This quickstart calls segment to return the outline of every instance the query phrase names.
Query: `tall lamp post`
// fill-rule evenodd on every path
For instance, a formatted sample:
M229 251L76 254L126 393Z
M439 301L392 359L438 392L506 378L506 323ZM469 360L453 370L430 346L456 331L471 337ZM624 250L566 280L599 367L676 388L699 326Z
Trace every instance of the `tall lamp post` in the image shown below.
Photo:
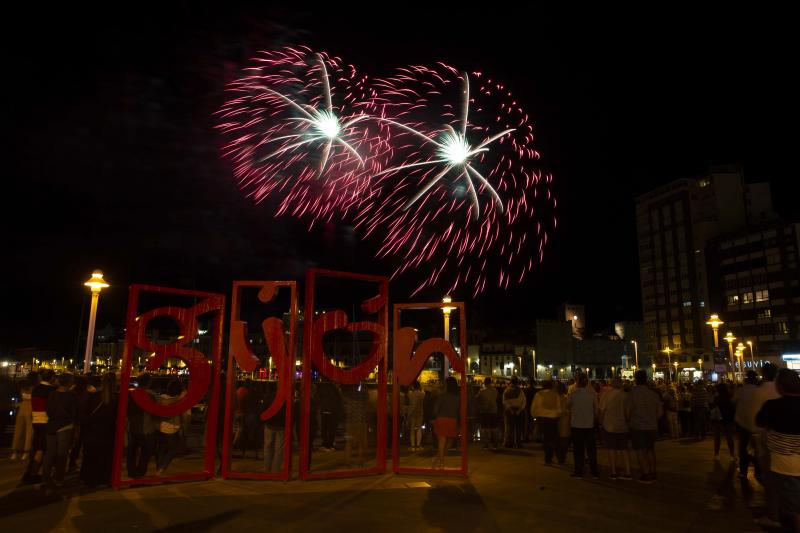
M671 359L670 354L675 350L673 350L668 346L662 351L667 354L668 360L667 370L669 381L672 381L670 370L671 363Z
M709 320L705 323L711 327L713 331L714 345L715 348L718 348L718 330L720 325L724 324L724 322L720 320L718 314L712 314Z
M675 369L674 378L675 381L679 381L678 376L678 368L679 364L678 361L672 363Z
M444 339L449 342L450 338L450 315L452 310L456 309L456 307L449 306L445 306L440 309L442 309L444 320ZM444 375L443 380L446 380L449 376L449 362L445 356L443 356L443 369ZM452 302L450 295L447 295L442 298L442 303L448 304Z
M755 369L754 358L753 342L749 340L745 342L749 347L751 355L751 364L752 362L753 369Z
M652 368L653 380L655 380L656 363L652 363Z
M737 351L739 355L737 357L738 361L738 365L739 381L742 381L743 377L743 360L745 347L743 343L739 342L737 346Z
M635 366L638 367L638 344L637 340L633 340L631 341L634 346L635 354Z
M733 373L735 369L733 361L734 356L733 343L737 339L733 336L732 332L729 331L723 339L727 341L729 349L729 358L731 363L732 373L732 379L733 377Z
M84 373L88 374L90 371L93 346L96 318L99 296L102 289L109 287L109 284L103 278L103 274L101 270L96 270L92 273L92 277L83 284L90 287L92 296L85 354L84 363Z

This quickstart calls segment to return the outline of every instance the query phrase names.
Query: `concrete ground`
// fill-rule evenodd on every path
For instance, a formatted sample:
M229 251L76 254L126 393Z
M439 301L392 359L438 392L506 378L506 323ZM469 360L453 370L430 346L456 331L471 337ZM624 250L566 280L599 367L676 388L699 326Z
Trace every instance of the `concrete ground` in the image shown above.
M721 461L714 462L711 441L658 441L659 480L653 485L608 479L605 470L599 480L576 480L569 478L571 457L565 467L544 466L540 445L529 444L525 449L493 452L474 446L470 450L470 478L385 475L361 478L306 482L230 481L218 480L114 490L85 491L75 486L49 498L29 487L16 487L24 466L18 461L11 461L6 450L0 457L0 523L3 531L31 533L41 531L193 531L269 530L294 531L459 531L551 531L688 532L713 531L738 532L763 531L752 523L763 495L754 479L739 480L735 466L723 452ZM605 462L605 451L600 450L601 470Z

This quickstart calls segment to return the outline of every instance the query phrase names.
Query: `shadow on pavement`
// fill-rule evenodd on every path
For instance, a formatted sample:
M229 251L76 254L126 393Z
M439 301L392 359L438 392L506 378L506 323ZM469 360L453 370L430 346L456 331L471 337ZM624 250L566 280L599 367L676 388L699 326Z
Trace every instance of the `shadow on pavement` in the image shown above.
M496 531L498 527L482 498L470 482L456 484L445 484L436 486L428 490L427 498L424 502L422 508L422 514L427 524L446 532L487 531Z
M183 532L192 533L199 531L206 531L213 526L219 526L231 521L243 513L243 509L236 509L225 511L206 518L182 523L169 526L165 528L154 530L160 533L179 533Z

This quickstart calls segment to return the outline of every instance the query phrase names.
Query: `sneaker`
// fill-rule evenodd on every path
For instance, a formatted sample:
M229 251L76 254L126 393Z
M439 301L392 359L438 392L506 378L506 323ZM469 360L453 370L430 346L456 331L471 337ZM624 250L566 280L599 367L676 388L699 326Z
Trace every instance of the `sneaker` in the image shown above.
M763 527L772 528L780 528L783 526L780 522L773 520L766 515L762 515L762 516L754 520L755 524Z
M10 460L15 460L17 459L17 455L16 452L13 452L10 457Z
M29 454L26 452L22 454L21 459L23 461L27 461L29 457Z
M609 479L614 480L618 479L618 475L615 473L610 473L609 475ZM621 477L620 475L619 477Z
M619 474L618 478L621 480L632 480L632 476L629 474Z

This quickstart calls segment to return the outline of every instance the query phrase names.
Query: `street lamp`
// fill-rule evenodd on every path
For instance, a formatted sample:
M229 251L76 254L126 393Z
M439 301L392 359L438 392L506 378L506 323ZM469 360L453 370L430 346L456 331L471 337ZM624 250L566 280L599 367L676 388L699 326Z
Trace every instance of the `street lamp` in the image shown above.
M671 382L669 367L671 363L671 359L670 354L675 350L673 350L668 346L662 350L663 352L667 354L668 360L667 371L668 369L668 376Z
M635 366L639 367L638 366L638 341L636 340L632 340L633 346L634 344L635 354Z
M677 361L672 363L675 368L675 372L674 374L675 378L675 381L678 381L678 368L679 364Z
M656 363L652 363L652 368L653 380L655 380Z
M738 370L736 378L740 383L742 380L742 373L741 375L742 364L743 354L741 350L737 348L735 355L737 360L738 368Z
M754 359L753 342L748 340L746 343L749 346L751 354L751 362L753 366L753 368L755 368Z
M732 378L733 376L734 367L733 358L734 356L733 343L736 339L730 330L724 338L727 342L729 347L729 358L731 363L732 371Z
M703 362L702 358L698 358L698 367L701 374L701 378L702 380L703 370Z
M92 298L91 302L89 322L87 334L87 339L84 363L84 373L88 374L90 370L94 337L97 308L100 293L102 289L109 287L109 285L103 278L103 274L101 270L96 270L92 273L92 277L83 285L90 287Z
M449 342L450 338L450 315L452 310L456 309L456 307L448 306L442 306L442 310L444 318L444 340ZM444 380L449 376L449 362L445 356L443 356L443 362ZM452 302L451 295L445 295L442 299L442 303L448 304Z
M718 314L712 314L706 324L712 327L714 339L714 347L718 349L718 329L720 325L724 324L724 322L720 320Z
M615 366L611 366L612 376L613 379L615 376Z

